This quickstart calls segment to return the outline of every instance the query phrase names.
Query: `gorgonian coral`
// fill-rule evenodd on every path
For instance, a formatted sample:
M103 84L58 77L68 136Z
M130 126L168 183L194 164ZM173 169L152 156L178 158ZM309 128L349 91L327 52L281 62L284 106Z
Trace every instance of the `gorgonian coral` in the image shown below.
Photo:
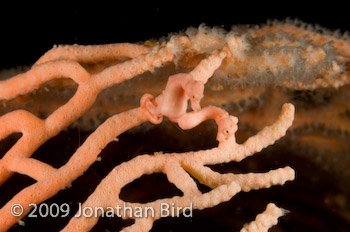
M188 30L185 34L172 36L164 42L148 42L143 45L119 44L92 46L58 46L46 53L26 72L0 82L0 97L7 106L13 98L15 102L19 95L28 94L46 83L63 77L69 78L78 85L76 92L67 102L49 114L45 107L35 110L43 112L45 120L25 110L11 111L0 118L0 139L20 131L22 136L0 161L0 183L4 183L15 172L30 176L37 181L14 196L0 211L0 228L4 232L31 210L30 203L39 204L67 187L96 161L102 149L122 133L147 121L157 124L161 122L164 116L184 130L190 129L209 119L214 119L218 127L217 139L219 143L218 147L208 150L171 154L141 155L114 168L100 184L82 206L107 208L125 203L119 196L122 187L145 174L164 172L167 177L185 195L143 203L127 203L131 207L156 207L163 201L183 208L192 202L194 209L204 209L228 200L239 192L279 185L294 179L294 171L289 167L273 170L266 173L232 174L219 174L205 165L239 161L269 146L284 135L294 119L294 106L287 103L285 89L302 90L313 90L320 88L345 86L350 80L346 68L348 53L347 41L325 33L321 34L306 29L301 25L274 23L260 28L233 28L229 34L221 30L203 27ZM85 126L84 117L97 117L94 102L98 102L103 90L160 67L174 65L183 69L176 75L167 75L164 91L152 88L152 84L146 84L136 90L145 93L140 100L140 107L121 112L106 119L86 140L63 167L56 168L30 157L37 148L76 121ZM239 145L235 138L238 120L221 107L210 104L212 92L223 92L225 105L229 99L248 99L252 96L263 96L271 84L277 87L273 93L282 93L276 102L284 104L280 116L275 120L271 115L279 109L278 104L270 104L260 118L272 125L263 128L250 112L241 115L243 122L251 122L260 131ZM270 204L266 211L242 231L265 231L274 224L283 211ZM63 231L88 231L97 223L99 215L93 218L73 217ZM154 217L136 218L128 213L121 216L135 218L135 224L123 230L148 231L161 215L157 209ZM236 93L231 90L227 91L224 85L260 87L255 91L241 89ZM11 208L15 203L24 206L24 214L19 217L11 216ZM201 193L192 177L213 189L207 193ZM214 74L214 80L209 85L209 96L201 101L204 96L205 85ZM127 94L128 89L121 93L112 93L117 96ZM103 109L110 114L117 109ZM338 123L344 130L348 130L344 123ZM51 89L63 84L59 80ZM221 98L215 97L216 104Z

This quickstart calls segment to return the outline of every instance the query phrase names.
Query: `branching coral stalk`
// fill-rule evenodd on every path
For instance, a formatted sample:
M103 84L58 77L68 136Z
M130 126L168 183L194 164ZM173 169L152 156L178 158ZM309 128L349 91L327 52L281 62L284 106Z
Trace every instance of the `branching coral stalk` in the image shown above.
M229 174L220 174L204 166L235 161L240 161L246 157L251 155L270 145L276 140L284 135L286 130L290 126L293 119L294 109L292 105L285 105L279 117L273 125L265 128L260 132L241 145L237 144L233 135L226 141L220 143L219 147L204 151L190 152L179 154L142 155L137 157L132 160L122 164L112 170L110 174L103 180L92 195L87 200L82 207L95 207L99 206L106 207L116 205L123 205L124 201L120 200L119 195L122 187L145 174L149 174L161 172L166 174L169 181L173 183L184 193L184 197L175 197L168 199L163 199L145 204L127 203L131 207L151 207L158 210L160 202L171 204L173 201L176 205L184 207L189 205L192 201L195 209L202 209L219 204L221 202L229 200L235 194L241 190L248 191L252 189L267 188L273 185L280 185L285 183L286 181L294 179L294 172L291 168L287 167L271 171L267 173L261 174L252 173L239 175ZM88 231L97 223L97 219L86 218L82 217L74 217L63 231ZM205 185L212 187L212 191L206 194L201 194L193 180L188 173ZM137 226L140 221L145 219L134 218L136 224L132 231L148 231L148 229L141 230ZM159 210L155 219L146 221L150 223L159 218ZM198 200L199 204L195 204Z
M257 216L255 220L243 228L242 228L241 232L267 232L270 227L277 224L277 220L280 216L284 215L284 210L279 208L274 204L270 203L267 207L265 211Z
M69 101L43 120L24 110L17 110L0 117L0 139L4 139L12 133L21 132L22 136L0 161L0 183L4 182L15 172L30 176L37 181L14 196L0 211L0 231L5 231L31 211L30 203L39 204L70 185L74 180L85 172L97 159L102 149L122 133L147 121L159 124L164 116L176 123L183 129L191 129L207 119L214 119L218 126L219 147L208 150L177 154L147 155L139 156L114 168L82 206L103 207L121 205L125 202L118 197L122 187L145 174L164 172L170 181L183 192L185 196L158 200L144 204L128 203L130 207L141 207L149 206L157 210L159 203L174 203L178 206L186 206L192 202L195 209L202 209L214 206L230 199L238 192L284 184L287 180L294 180L294 171L288 167L271 171L267 173L231 174L219 174L205 166L233 161L240 161L270 145L283 136L291 125L294 118L294 107L290 104L284 104L280 115L273 124L265 128L242 144L237 144L235 140L238 119L230 115L222 109L214 106L200 107L200 101L203 97L204 85L225 60L239 58L243 50L242 39L228 34L226 39L227 43L211 52L209 56L201 61L190 73L181 73L169 77L165 90L157 98L147 93L142 97L140 107L110 117L91 134L65 165L57 169L47 164L30 157L36 149L80 117L93 103L97 95L101 90L129 79L135 76L174 60L177 55L194 45L192 40L185 36L173 36L168 43L152 49L146 47L127 44L83 47L78 45L54 48L45 55L27 72L0 83L0 99L10 99L20 94L28 93L45 82L59 77L71 77L79 86L77 92ZM89 74L79 63L112 59L120 56L132 59L112 66L96 74ZM62 231L88 231L97 223L98 217L89 218L74 217ZM135 218L131 215L122 215L135 219L135 224L124 231L148 231L152 226L154 221L161 217L158 209L154 218ZM10 208L14 203L24 206L24 214L20 217L12 217ZM202 194L189 173L204 184L212 188L210 192ZM190 101L192 110L188 112L188 101Z
M29 158L38 147L79 118L93 103L98 93L104 88L124 81L148 70L157 67L173 59L174 54L181 45L186 42L186 38L177 37L165 46L143 55L145 49L141 48L137 57L131 60L111 67L95 75L91 75L82 68L77 62L70 60L56 60L36 65L30 70L13 78L0 83L1 99L9 99L37 88L46 81L64 76L71 78L79 84L76 94L64 105L51 114L47 119L43 120L26 111L20 110L8 113L0 118L0 139L4 139L12 133L20 132L23 134L19 141L10 149L0 161L0 183L4 182L15 172L27 175L37 180L38 182L26 188L19 193L0 210L0 230L4 231L20 219L10 215L10 206L18 202L24 205L24 215L30 212L29 203L39 203L54 195L60 190L70 185L72 181L82 174L95 161L97 156L103 148L117 136L125 131L146 121L142 116L141 111L137 109L123 113L106 121L106 123L117 125L116 135L111 132L112 137L108 138L104 132L109 126L97 128L95 136L90 136L85 146L81 147L72 157L66 165L57 170L49 165L37 160ZM134 121L129 121L130 117Z

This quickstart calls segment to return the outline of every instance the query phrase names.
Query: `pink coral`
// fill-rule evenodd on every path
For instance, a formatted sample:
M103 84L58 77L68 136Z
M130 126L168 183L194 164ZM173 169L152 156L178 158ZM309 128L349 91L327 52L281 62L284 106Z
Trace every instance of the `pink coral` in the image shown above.
M3 139L15 132L22 132L23 136L0 161L0 183L4 182L15 172L27 175L38 181L24 189L11 199L0 211L0 231L5 231L31 211L30 203L39 204L70 185L74 179L83 174L96 160L102 149L120 134L147 121L159 124L164 116L177 123L183 129L191 129L207 119L214 119L218 126L217 138L220 142L218 147L208 150L178 154L146 155L139 156L114 168L110 173L97 187L95 191L82 206L107 208L107 206L125 203L119 197L121 188L144 174L162 172L166 174L169 181L173 183L183 192L185 196L158 200L146 204L128 203L130 207L156 207L160 202L178 205L183 207L192 202L195 209L204 209L229 200L240 191L248 191L252 189L265 188L294 179L294 171L289 166L266 173L232 174L219 174L204 165L239 161L272 144L284 135L294 119L294 108L292 104L284 104L280 115L273 124L265 128L242 144L237 144L235 138L238 119L230 115L224 110L215 106L200 107L200 101L203 97L204 85L226 59L240 59L244 49L242 38L229 36L225 44L211 52L209 56L205 58L189 73L182 73L169 77L165 90L157 98L145 93L141 100L141 107L126 111L109 118L96 129L79 148L65 165L57 169L45 163L30 157L34 151L46 141L57 134L80 117L92 105L100 91L112 85L120 83L142 73L179 58L188 50L196 48L196 41L185 36L173 36L168 43L152 48L127 44L82 47L77 45L54 48L46 54L27 72L0 83L0 99L9 99L21 94L28 93L45 82L63 76L72 78L79 86L77 92L69 101L43 120L24 110L20 110L8 113L0 118L0 138ZM114 65L94 74L90 74L80 65L79 61L107 59L126 55L130 60ZM88 231L97 223L98 218L74 217L62 231ZM135 223L124 231L148 231L152 226L154 221L160 218L159 210L154 217L135 218ZM188 173L204 184L214 189L209 192L202 194ZM19 217L11 216L10 209L15 203L24 206L24 214ZM190 101L192 110L188 112L188 101ZM133 215L121 215L127 218ZM273 215L275 219L281 215Z

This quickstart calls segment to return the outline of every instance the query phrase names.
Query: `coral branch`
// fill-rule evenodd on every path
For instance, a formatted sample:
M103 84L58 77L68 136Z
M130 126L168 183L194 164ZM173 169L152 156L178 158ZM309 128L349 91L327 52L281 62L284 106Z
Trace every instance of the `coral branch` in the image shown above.
M170 182L174 183L176 187L180 189L185 195L185 196L190 195L197 195L201 194L196 184L189 174L177 163L170 163L165 166L164 171L166 174L169 181Z
M64 60L56 61L33 66L30 70L25 73L16 76L10 79L4 81L0 81L0 99L11 99L21 94L24 94L34 90L44 83L55 78L68 77L75 81L76 83L81 84L89 80L90 76L88 72L80 65L77 62Z
M220 174L211 170L210 168L203 166L187 165L186 170L201 183L210 187L215 188L221 185L230 183L235 182L240 185L243 191L247 192L256 189L264 188L268 188L274 185L283 185L287 181L294 180L295 176L294 170L289 167L281 168L276 170L272 170L267 173L259 173L237 174Z
M230 57L230 53L227 48L223 51L216 51L210 55L207 59L202 60L190 73L195 81L199 81L203 83L203 84L207 83L208 80L221 65L221 64L225 57Z
M134 58L140 55L146 54L149 52L149 48L145 46L126 43L110 44L93 46L89 45L88 46L74 45L57 46L53 48L44 54L35 64L37 65L51 61L58 60L72 60L83 63L91 63L100 62L108 60L115 60L122 57Z
M241 229L241 232L267 232L270 227L277 224L277 221L279 217L284 215L284 211L272 203L269 203L265 211L257 216L255 220L248 225Z
M272 126L266 127L256 135L251 137L242 145L245 152L245 154L240 154L240 156L237 156L236 161L239 161L250 155L260 151L264 148L274 143L275 141L284 136L287 130L292 124L294 118L294 114L295 110L293 104L284 104L281 113L276 121Z

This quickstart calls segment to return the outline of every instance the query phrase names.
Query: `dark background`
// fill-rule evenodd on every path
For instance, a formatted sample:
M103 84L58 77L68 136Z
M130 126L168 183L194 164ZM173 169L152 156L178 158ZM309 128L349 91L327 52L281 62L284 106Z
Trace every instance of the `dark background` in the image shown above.
M177 32L192 26L197 27L202 23L212 26L222 26L227 29L236 24L263 24L269 19L277 19L282 20L288 17L295 18L313 24L317 23L324 27L335 30L340 28L342 32L349 30L350 24L348 7L343 3L331 2L323 3L319 1L315 3L290 1L281 1L273 3L264 2L260 3L238 1L214 2L202 2L195 6L189 7L189 2L179 2L169 1L160 5L151 1L140 4L136 2L124 2L120 5L118 0L112 4L99 1L87 1L82 5L60 2L54 2L50 5L25 5L21 3L9 4L4 1L0 5L0 69L21 65L31 65L45 52L55 44L95 44L119 42L136 42L164 36L171 32Z

